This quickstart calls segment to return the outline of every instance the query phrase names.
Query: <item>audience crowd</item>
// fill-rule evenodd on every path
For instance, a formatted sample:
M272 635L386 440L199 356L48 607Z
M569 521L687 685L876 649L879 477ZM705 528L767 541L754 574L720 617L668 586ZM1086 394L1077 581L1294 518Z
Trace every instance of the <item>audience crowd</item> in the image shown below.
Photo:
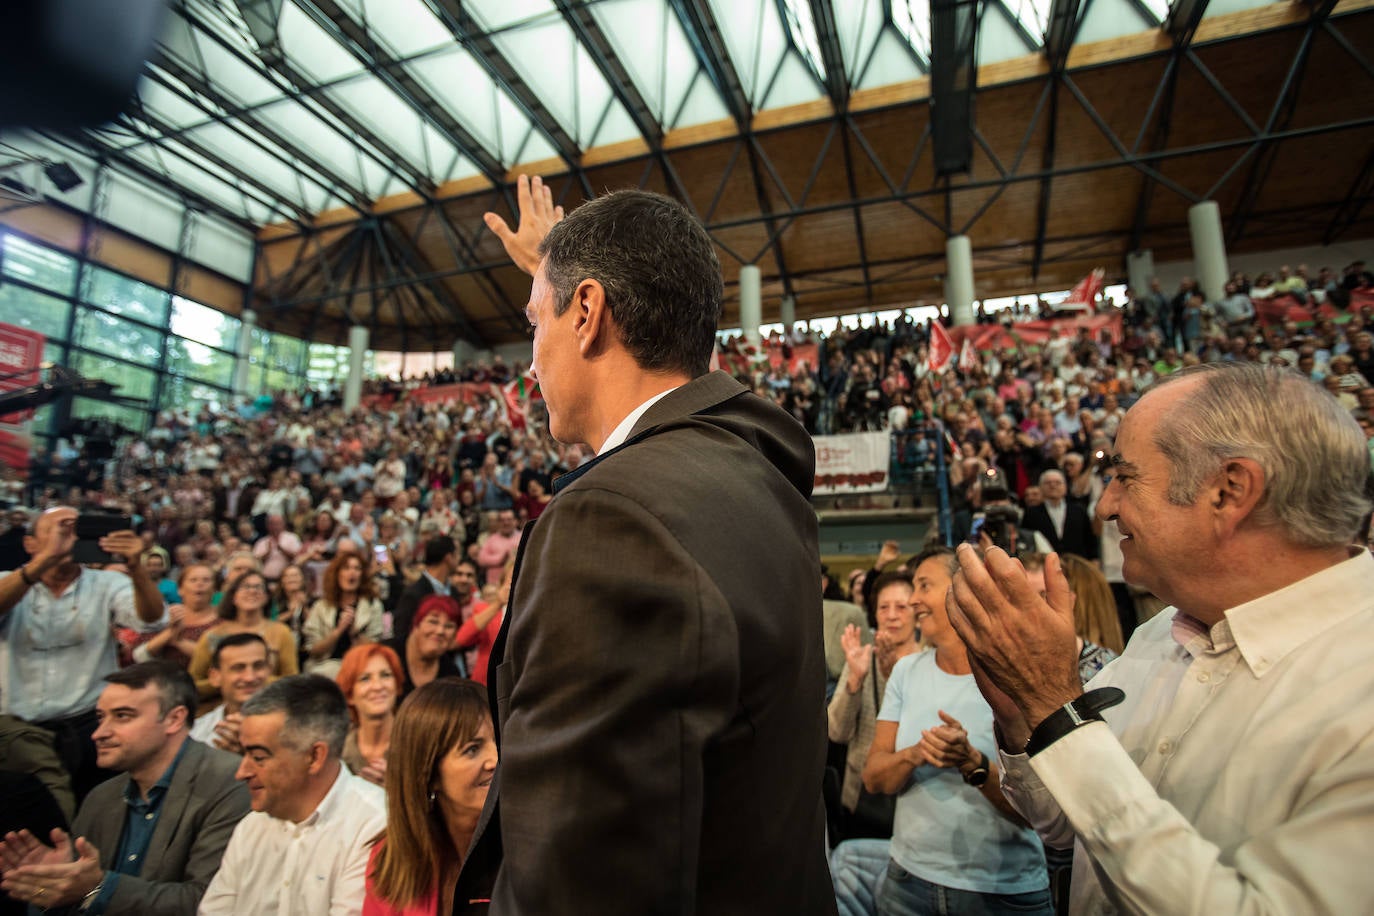
M25 484L8 475L0 606L0 742L40 729L53 746L4 759L5 783L41 802L10 813L0 851L5 906L74 907L86 912L443 912L496 762L485 692L457 678L485 684L523 526L543 512L557 479L593 456L551 439L538 397L513 404L501 391L524 370L498 358L414 379L367 382L364 408L345 412L335 390L278 394L221 411L169 412L103 463L68 442L36 460ZM1034 347L1004 346L932 372L928 324L844 325L820 340L803 330L773 336L755 353L739 337L720 344L720 365L819 435L864 430L915 432L910 460L924 464L946 449L953 524L949 540L1019 553L1032 591L1046 594L1045 554L1059 552L1074 592L1080 675L1086 685L1161 603L1124 582L1117 524L1094 518L1122 417L1155 380L1199 362L1249 362L1292 367L1352 414L1374 446L1374 306L1359 304L1374 279L1359 265L1233 277L1221 302L1207 302L1190 279L1171 296L1155 284L1119 308L1120 336L1082 332ZM925 881L1003 896L1006 906L1034 913L1063 909L1069 859L1046 847L1000 792L993 716L974 685L965 645L947 617L944 597L960 568L959 555L939 546L902 563L891 542L847 584L823 580L833 778L826 787L836 892L841 912L917 913L923 888L891 870L897 858L933 863ZM1311 322L1268 313L1273 295L1315 310ZM93 540L77 516L122 516ZM979 318L1007 326L1046 315L1011 311ZM932 824L966 824L959 849ZM424 398L425 389L460 384L454 401ZM180 833L158 828L163 818L185 825Z

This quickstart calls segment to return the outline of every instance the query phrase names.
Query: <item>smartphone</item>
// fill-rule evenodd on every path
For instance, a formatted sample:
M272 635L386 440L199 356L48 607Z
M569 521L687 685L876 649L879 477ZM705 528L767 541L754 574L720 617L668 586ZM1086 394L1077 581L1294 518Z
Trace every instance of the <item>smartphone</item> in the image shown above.
M374 545L374 556L376 564L383 564L387 562L389 558L389 552L387 547L383 544Z
M106 552L99 547L100 538L117 531L129 530L132 526L131 518L126 515L107 513L89 513L78 516L76 523L76 532L77 540L73 550L73 561L83 564L105 564L122 562L122 558Z

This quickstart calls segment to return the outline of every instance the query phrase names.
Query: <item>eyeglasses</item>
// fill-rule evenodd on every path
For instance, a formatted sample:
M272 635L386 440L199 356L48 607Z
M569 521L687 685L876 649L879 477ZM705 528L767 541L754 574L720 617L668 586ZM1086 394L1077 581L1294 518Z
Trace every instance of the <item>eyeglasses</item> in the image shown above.
M253 591L264 592L267 590L265 584L261 583L244 583L238 587L237 591Z

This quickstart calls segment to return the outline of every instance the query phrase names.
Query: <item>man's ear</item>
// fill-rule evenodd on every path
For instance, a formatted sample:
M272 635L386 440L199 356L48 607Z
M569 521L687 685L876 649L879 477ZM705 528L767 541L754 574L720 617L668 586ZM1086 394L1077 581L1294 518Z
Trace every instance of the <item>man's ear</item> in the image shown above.
M1249 458L1231 458L1226 460L1208 490L1220 533L1231 534L1247 519L1251 518L1264 493L1265 477L1262 469L1257 462Z
M216 667L212 667L207 672L207 677L212 686L217 690L221 688L223 681L223 677L221 671Z
M578 340L579 351L584 357L593 356L606 347L607 339L604 335L610 333L611 319L604 288L598 280L588 278L581 281L574 292L570 308L575 309L574 325Z
M316 741L311 746L309 750L309 771L311 775L317 775L322 772L329 758L329 752L327 744L322 741Z

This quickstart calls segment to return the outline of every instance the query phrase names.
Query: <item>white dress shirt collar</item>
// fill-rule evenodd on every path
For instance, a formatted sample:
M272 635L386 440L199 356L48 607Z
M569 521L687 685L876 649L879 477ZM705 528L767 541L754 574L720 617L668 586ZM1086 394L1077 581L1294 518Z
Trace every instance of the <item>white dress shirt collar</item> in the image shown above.
M1360 593L1374 572L1374 557L1368 550L1359 550L1351 558L1280 589L1230 609L1224 613L1232 638L1255 676L1259 678L1295 649L1361 610L1361 603L1349 598Z
M651 397L642 403L632 411L620 422L603 443L597 454L604 454L623 443L628 437L630 432L638 421L653 405L676 389L676 387L664 391Z

